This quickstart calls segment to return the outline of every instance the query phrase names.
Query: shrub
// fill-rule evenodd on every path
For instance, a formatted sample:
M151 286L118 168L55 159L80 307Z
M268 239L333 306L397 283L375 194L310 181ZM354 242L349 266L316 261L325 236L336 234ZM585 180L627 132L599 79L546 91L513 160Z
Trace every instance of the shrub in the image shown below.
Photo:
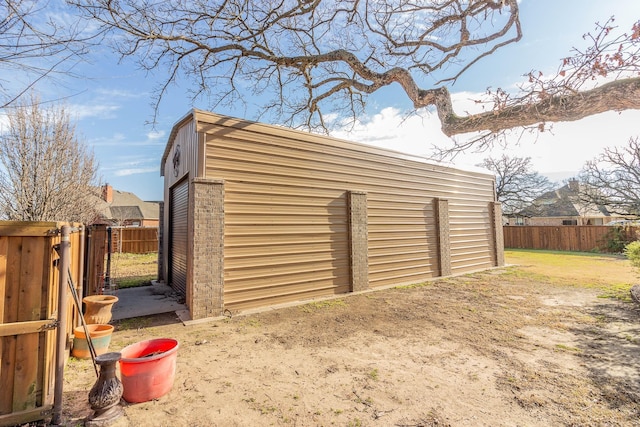
M612 226L608 231L603 243L605 247L604 250L607 252L618 253L623 252L628 244L637 236L634 228L622 226Z
M634 267L640 268L640 241L633 241L625 246L624 251L625 256L629 259Z

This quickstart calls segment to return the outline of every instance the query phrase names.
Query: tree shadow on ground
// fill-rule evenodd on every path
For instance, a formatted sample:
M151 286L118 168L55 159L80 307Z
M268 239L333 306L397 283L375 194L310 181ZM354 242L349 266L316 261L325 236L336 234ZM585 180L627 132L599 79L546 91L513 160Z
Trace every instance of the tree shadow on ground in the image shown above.
M640 361L638 357L640 353L640 307L636 304L612 300L603 300L597 304L591 306L584 311L596 321L594 323L580 324L571 330L578 338L577 342L583 366L588 370L589 376L594 385L598 388L600 395L591 396L593 401L600 401L607 404L610 408L633 413L640 418Z

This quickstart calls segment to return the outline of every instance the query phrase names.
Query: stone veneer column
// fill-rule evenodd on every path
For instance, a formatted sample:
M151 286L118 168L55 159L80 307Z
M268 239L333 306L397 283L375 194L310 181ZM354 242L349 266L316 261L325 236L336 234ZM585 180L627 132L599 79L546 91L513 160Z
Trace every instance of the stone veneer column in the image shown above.
M351 291L353 292L365 290L369 288L368 273L368 228L367 205L367 196L366 192L358 191L348 191L349 224L350 230L349 235L351 282Z
M502 217L501 202L490 202L490 215L492 216L492 220L494 240L494 251L496 266L504 266L505 262L504 257L504 234L502 222Z
M187 303L193 320L222 315L224 304L223 298L224 282L224 181L199 178L194 178L190 184L189 210L190 230L190 242L188 266L187 288Z
M448 200L444 199L434 198L437 233L438 235L438 253L440 272L440 276L447 276L452 274L451 265L450 225L449 216Z

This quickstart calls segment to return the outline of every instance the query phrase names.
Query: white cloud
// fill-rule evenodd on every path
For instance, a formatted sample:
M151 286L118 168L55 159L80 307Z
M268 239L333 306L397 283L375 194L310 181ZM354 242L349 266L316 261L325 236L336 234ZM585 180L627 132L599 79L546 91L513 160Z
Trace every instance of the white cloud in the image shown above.
M150 173L154 173L158 174L160 169L158 165L154 167L130 168L117 170L112 174L119 177L133 175Z
M440 125L436 117L426 111L406 117L397 109L392 107L386 107L376 114L358 121L351 129L331 132L333 136L340 138L361 142L367 144L421 156L430 156L430 145L439 142L448 141L448 138L439 131Z
M164 137L165 132L161 131L156 133L152 132L146 135L146 139L142 139L135 141L127 141L127 137L120 133L116 133L111 136L107 137L93 138L90 142L95 147L130 147L128 148L137 147L148 147L157 148L161 151L164 147L158 140Z
M121 108L120 106L111 104L73 104L69 106L69 110L72 116L77 120L79 120L92 117L104 119L111 119L116 118L115 112Z
M531 157L535 170L556 179L565 179L576 174L582 167L586 161L595 158L605 147L625 145L629 138L640 134L640 111L632 110L621 112L609 112L593 116L574 122L562 122L553 124L551 130L535 135L513 131L506 147L496 147L489 151L477 153L469 151L457 156L454 162L459 167L468 168L479 163L488 156L498 156L504 153L520 157ZM452 141L441 132L439 119L435 114L424 112L406 117L396 108L383 108L379 112L360 121L350 130L332 132L333 136L421 156L430 156L433 144L440 147L451 146ZM478 112L482 107L473 101L484 95L465 92L452 95L455 110L458 114ZM463 141L468 135L457 136L458 141Z
M155 140L159 139L164 138L165 134L166 134L164 130L159 130L161 131L152 131L147 133L147 138L150 140Z
M119 89L109 89L101 88L96 90L96 94L112 98L116 97L123 98L128 98L132 99L144 97L149 96L146 93L138 91L130 91Z

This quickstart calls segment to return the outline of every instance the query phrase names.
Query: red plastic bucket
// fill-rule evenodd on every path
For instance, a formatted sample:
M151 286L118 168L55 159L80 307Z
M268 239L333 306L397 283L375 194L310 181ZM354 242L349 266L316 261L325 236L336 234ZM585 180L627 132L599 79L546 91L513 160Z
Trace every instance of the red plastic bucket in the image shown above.
M176 366L177 352L179 345L176 339L162 338L143 341L125 347L121 352L122 357L119 362L120 366L121 380L123 387L123 398L128 402L133 403L144 402L161 397L170 391L174 381Z

